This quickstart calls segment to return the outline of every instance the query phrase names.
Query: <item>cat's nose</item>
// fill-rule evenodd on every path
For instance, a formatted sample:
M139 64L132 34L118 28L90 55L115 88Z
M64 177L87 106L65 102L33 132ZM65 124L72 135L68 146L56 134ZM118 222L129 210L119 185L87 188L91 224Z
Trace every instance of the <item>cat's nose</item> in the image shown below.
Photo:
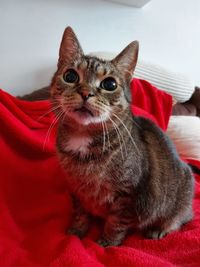
M86 101L91 97L95 95L90 92L86 91L82 91L80 92L79 93L84 101Z

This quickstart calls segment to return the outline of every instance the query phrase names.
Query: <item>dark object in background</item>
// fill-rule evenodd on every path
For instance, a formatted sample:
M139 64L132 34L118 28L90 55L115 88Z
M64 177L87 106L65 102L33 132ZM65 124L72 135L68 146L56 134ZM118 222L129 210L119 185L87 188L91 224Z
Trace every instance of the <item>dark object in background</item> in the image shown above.
M183 103L178 103L174 105L172 111L172 115L177 115L192 116L196 116L200 117L200 89L199 87L195 87L195 90L193 94L189 100L187 102Z
M199 87L195 87L195 90L192 96L189 101L191 103L195 106L196 106L197 112L197 116L199 116L200 118L200 89Z
M23 95L25 96L18 96L19 99L29 101L36 101L49 99L50 95L49 86L45 87L44 87L40 89L36 90L29 94Z
M195 106L193 104L189 103L185 102L187 103L177 103L173 106L172 113L174 115L191 116L197 116L197 110Z

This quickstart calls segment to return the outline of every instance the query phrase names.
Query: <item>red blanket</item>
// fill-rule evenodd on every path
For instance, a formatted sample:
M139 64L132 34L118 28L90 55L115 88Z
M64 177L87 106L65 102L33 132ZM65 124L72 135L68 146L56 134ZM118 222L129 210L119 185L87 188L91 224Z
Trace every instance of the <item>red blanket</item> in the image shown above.
M52 130L50 126L54 119L54 115L50 112L50 105L48 101L27 102L19 100L0 90L0 216L0 267L62 267L66 266L73 267L107 266L111 267L138 266L200 266L200 177L196 177L196 193L194 201L195 216L193 221L186 225L179 231L171 234L159 241L144 239L140 234L134 234L128 237L120 247L102 248L94 242L99 234L99 226L94 224L87 237L81 240L74 236L66 235L66 229L69 225L72 209L72 203L65 184L64 174L60 167L55 154L55 126ZM135 79L132 83L133 97L132 109L134 113L149 117L155 121L161 128L166 129L171 111L171 97L155 88L145 81ZM198 161L194 163L200 167Z

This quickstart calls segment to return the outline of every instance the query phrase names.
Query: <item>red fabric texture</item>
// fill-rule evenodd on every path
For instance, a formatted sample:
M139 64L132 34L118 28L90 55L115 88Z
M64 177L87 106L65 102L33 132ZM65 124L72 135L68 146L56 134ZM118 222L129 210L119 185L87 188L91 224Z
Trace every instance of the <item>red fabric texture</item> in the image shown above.
M146 239L138 233L128 236L120 247L113 247L103 248L95 243L100 231L99 224L93 224L88 235L82 240L74 236L67 235L66 230L69 225L72 211L72 202L65 183L65 175L59 165L55 152L55 127L50 131L50 126L54 119L54 115L50 112L50 105L48 101L27 102L19 100L3 91L0 91L0 217L0 267L67 267L99 267L106 266L110 267L139 266L200 266L200 179L196 175L196 192L194 202L195 217L193 221L186 225L179 231L171 234L159 241ZM133 102L132 109L135 114L145 116L154 120L161 128L166 129L171 111L172 101L170 96L158 90L145 81L134 79L131 86L133 93ZM200 162L193 163L200 167Z

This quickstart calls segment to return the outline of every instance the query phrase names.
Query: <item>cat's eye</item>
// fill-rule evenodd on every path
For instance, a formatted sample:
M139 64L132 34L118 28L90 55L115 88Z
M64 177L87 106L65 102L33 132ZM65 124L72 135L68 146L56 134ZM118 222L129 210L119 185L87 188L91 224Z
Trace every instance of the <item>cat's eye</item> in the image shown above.
M69 69L64 73L63 77L64 81L68 83L78 83L79 81L79 76L77 72L73 69Z
M101 80L100 87L108 91L114 91L117 87L117 83L115 79L111 77L109 77L105 78L102 82Z

